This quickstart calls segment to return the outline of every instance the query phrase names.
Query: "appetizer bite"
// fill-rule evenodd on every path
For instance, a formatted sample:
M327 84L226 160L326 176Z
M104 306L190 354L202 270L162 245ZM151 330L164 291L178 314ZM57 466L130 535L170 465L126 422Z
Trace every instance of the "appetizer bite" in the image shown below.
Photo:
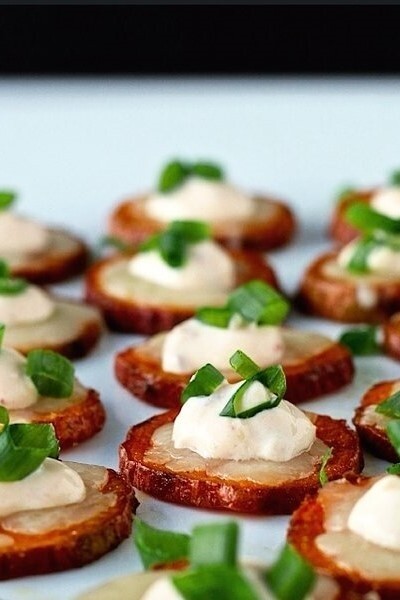
M121 543L131 533L132 511L137 505L133 492L119 475L112 470L102 467L71 462L61 462L57 460L59 450L53 426L40 424L10 424L7 409L0 407L0 580L65 570L82 566L97 559Z
M262 370L240 350L231 357L231 366L243 379L237 383L229 384L220 371L208 363L199 370L182 393L182 408L156 416L131 428L125 441L120 448L120 470L133 486L162 500L199 507L259 514L287 514L292 512L307 495L317 491L321 479L335 479L350 471L357 473L361 470L363 461L357 435L342 420L300 411L296 406L282 399L287 388L282 367L275 365Z
M363 222L360 223L360 216L371 215L375 220L383 223L392 221L392 231L400 232L400 171L395 171L391 176L387 185L367 190L359 190L351 188L346 189L341 193L330 224L330 234L332 238L341 244L345 244L358 237L363 230ZM393 222L397 222L397 227Z
M117 378L133 395L154 405L169 408L180 407L180 395L193 373L208 361L221 371L231 384L241 378L230 366L229 359L238 346L263 368L276 363L282 364L287 383L286 398L295 404L336 390L351 381L354 371L352 357L346 348L322 335L280 326L291 306L282 295L262 281L253 280L235 289L228 296L227 303L221 307L203 307L196 311L195 317L180 323L167 333L161 333L136 346L127 348L116 355L115 372Z
M180 600L184 599L209 600L217 598L229 598L235 600L330 600L345 600L346 596L341 595L339 585L330 578L315 575L314 571L290 545L285 546L274 563L268 567L238 563L238 525L233 522L227 522L195 526L191 535L155 529L135 518L135 542L145 568L150 569L159 568L160 557L163 561L160 570L131 575L109 583L79 597L79 600L118 600L123 597L127 600Z
M174 221L164 233L157 234L145 242L133 256L122 254L101 261L91 267L86 274L86 298L101 309L109 326L118 331L150 334L169 329L183 320L193 315L197 308L206 304L224 305L229 292L239 284L257 277L277 287L276 277L272 269L260 255L238 250L227 251L210 239L210 227L205 223L194 221Z
M397 600L400 596L400 523L399 516L400 494L400 477L390 474L377 477L353 477L326 484L315 497L308 497L293 515L289 526L288 540L306 560L310 562L318 572L334 577L340 584L351 592L366 593L370 591L378 593L372 597L382 600Z
M0 194L0 257L7 261L14 276L22 277L34 283L45 284L63 281L83 272L87 265L89 253L87 248L83 242L72 234L61 229L48 228L12 212L11 208L16 198L16 193L3 190Z
M210 224L213 237L224 246L235 249L243 248L259 251L264 251L279 247L289 242L293 236L296 226L293 214L287 205L273 198L246 194L225 181L223 170L217 165L203 162L191 163L173 160L164 167L159 178L157 190L152 193L125 201L118 205L111 215L108 228L110 233L134 245L141 243L150 236L163 230L174 220L201 220Z
M5 344L25 354L34 349L49 349L60 353L69 358L80 358L88 354L96 344L102 332L103 326L101 316L98 310L81 302L54 297L42 288L29 283L24 279L12 277L7 264L0 260L0 321L7 326L5 334Z
M61 448L64 449L75 445L92 437L103 428L105 420L105 411L96 390L85 388L74 376L74 367L66 358L49 350L32 350L25 357L13 348L0 347L0 406L6 407L12 422L33 423L50 423L54 426ZM0 331L0 336L3 335L4 325Z

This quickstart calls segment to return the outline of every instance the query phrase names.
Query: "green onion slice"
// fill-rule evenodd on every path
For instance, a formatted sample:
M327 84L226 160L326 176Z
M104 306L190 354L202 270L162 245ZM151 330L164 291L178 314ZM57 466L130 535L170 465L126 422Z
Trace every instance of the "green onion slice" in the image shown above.
M21 293L28 287L28 283L24 279L18 278L0 278L0 295L11 296L17 295Z
M260 367L249 357L241 350L237 350L229 359L230 364L234 371L240 375L244 379L249 379L253 377L260 372Z
M230 521L230 522L201 525L194 528L190 542L190 563L192 567L208 566L213 564L228 565L232 566L236 565L239 529L237 523Z
M357 202L350 205L347 209L345 215L346 220L352 225L360 229L365 232L370 232L374 230L381 230L392 233L400 233L400 219L393 219L382 214L376 211L366 203Z
M47 396L57 398L64 398L72 395L74 384L74 368L72 364L69 360L57 353L50 350L39 350L31 350L27 355L26 372L33 382L38 392L42 396Z
M373 355L382 353L381 346L378 344L377 339L378 328L374 326L364 326L366 327L353 328L345 331L339 338L339 343L347 347L354 356L362 356Z
M10 277L10 270L7 262L3 260L0 259L0 277L1 279Z
M191 170L191 174L204 178L214 180L220 180L224 179L224 173L221 167L213 163L207 162L197 162L192 165Z
M17 481L23 479L38 468L47 457L57 458L59 453L59 445L52 425L46 424L9 424L9 417L7 409L0 405L0 481L6 482Z
M265 576L268 585L271 590L278 600L303 600L313 587L315 582L316 576L312 568L291 545L286 544L275 563L268 571Z
M386 470L387 473L390 474L396 475L400 475L400 461L399 463L395 463L389 466Z
M0 190L0 210L4 210L9 208L14 202L17 196L15 192L10 190Z
M187 164L177 160L175 160L168 163L163 169L159 178L158 185L158 190L163 193L167 193L172 191L181 185L185 180L190 173L190 168Z
M203 307L198 309L195 315L196 319L208 325L216 327L224 328L228 328L232 315L231 310L225 307Z
M189 555L189 550L190 536L186 534L163 530L152 527L135 516L135 531L134 542L139 554L144 567L150 569L156 565L172 563L172 562L183 559L188 559Z
M227 304L233 313L238 313L246 319L247 321L265 325L273 325L280 324L286 317L290 309L290 305L283 296L270 286L259 280L253 280L239 287L230 294L228 300Z
M332 448L328 448L326 452L323 455L321 459L321 465L319 473L319 481L321 486L324 486L329 480L326 472L326 468L327 464L332 457Z
M172 583L182 597L186 600L258 600L259 596L245 576L235 567L224 565L213 565L205 567L201 567L191 571L184 572L177 574L172 577Z
M386 432L388 436L389 440L399 456L400 456L400 420L394 419L389 421L386 428Z
M389 417L400 419L400 392L396 392L396 393L392 395L376 406L375 412L385 415Z
M181 397L181 402L185 403L189 398L199 396L208 396L212 394L224 380L224 377L219 370L209 363L206 364L206 365L200 368L182 392Z
M367 273L371 270L368 265L368 260L370 255L375 249L381 245L376 239L376 238L371 235L360 239L355 246L354 251L346 267L347 270L353 273L357 273L362 274Z
M389 181L391 185L396 186L400 186L400 170L395 170L391 175Z

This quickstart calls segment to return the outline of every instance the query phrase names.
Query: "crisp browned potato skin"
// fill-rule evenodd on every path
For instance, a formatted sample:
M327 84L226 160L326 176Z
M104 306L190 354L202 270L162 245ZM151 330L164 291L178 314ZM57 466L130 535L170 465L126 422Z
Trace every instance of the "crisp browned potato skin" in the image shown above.
M365 425L360 422L366 407L375 404L379 404L390 396L392 387L396 380L392 381L386 381L375 384L362 397L360 406L356 410L353 422L363 444L371 453L378 457L391 462L399 462L399 457L389 440L386 432L372 425Z
M348 195L342 200L338 202L334 210L329 228L329 236L341 245L346 244L360 235L360 230L348 223L345 218L345 214L350 205L359 202L370 203L373 195L377 190L372 188L371 190L357 191Z
M132 512L136 510L138 503L131 488L126 484L121 476L111 469L107 469L108 473L108 478L102 490L103 493L112 492L116 495L116 501L114 505L106 510L101 510L96 517L68 528L60 529L40 535L22 535L13 534L14 542L12 546L0 546L0 580L55 572L80 567L97 559L114 548L130 535L132 527ZM0 527L0 534L10 535Z
M324 254L313 261L304 274L296 300L300 309L307 313L333 320L342 322L361 323L379 323L384 321L394 313L400 310L400 279L376 283L372 285L377 294L378 300L376 306L369 308L362 307L358 302L356 293L357 289L355 284L350 281L344 279L327 277L323 271L325 264L337 256L336 252L330 252Z
M140 346L130 347L118 353L115 358L115 375L119 382L135 396L153 405L166 408L176 408L180 406L180 399L181 393L193 373L177 374L163 371L159 360L143 354ZM282 364L285 372L287 387L285 398L295 404L305 401L336 390L350 382L354 373L354 365L350 354L347 349L333 342L330 347L319 354L294 364L285 365L284 360Z
M316 493L320 485L318 469L310 476L299 480L273 486L263 486L246 480L238 481L206 476L204 472L199 471L174 473L160 465L145 463L144 456L151 443L152 435L157 428L175 419L178 411L172 410L154 417L131 428L125 441L120 447L120 471L133 486L161 500L192 506L217 510L226 510L244 513L271 515L276 514L290 514L308 494ZM317 436L328 446L333 448L333 456L327 466L327 475L330 480L339 478L349 471L358 473L362 469L363 459L357 434L346 426L345 420L335 420L327 416L318 415L316 420Z
M182 305L177 306L167 305L153 306L136 303L134 299L126 300L109 295L102 287L101 282L102 269L112 261L119 261L119 255L101 260L90 267L86 274L86 297L88 301L100 308L109 327L113 330L134 333L151 334L170 329L180 322L194 315L194 307ZM235 287L253 279L262 279L275 288L279 288L277 278L271 266L258 253L231 249L230 253L235 263L236 273Z
M68 236L76 242L77 246L74 251L66 252L47 252L33 253L24 265L19 266L12 269L12 275L24 278L33 283L42 285L61 282L71 278L80 274L86 269L89 261L89 251L84 242L75 236L68 233ZM54 229L51 231L63 231Z
M263 219L259 216L240 222L229 220L229 214L225 223L213 226L212 233L213 237L226 248L235 249L242 249L258 251L266 251L286 245L293 237L297 226L293 212L285 203L269 198L262 198L262 200L272 202L276 209L276 214ZM148 217L143 208L143 197L129 199L118 204L110 216L108 224L108 230L110 234L118 237L135 247L152 235L165 229L166 224Z
M331 576L337 580L343 589L348 591L350 599L353 592L357 598L357 594L366 593L371 590L378 592L381 600L398 600L400 596L400 575L398 583L388 582L377 583L372 580L361 579L357 573L340 566L333 558L326 555L319 550L315 543L316 537L325 532L324 523L324 509L317 496L306 498L293 515L288 528L288 540L318 571ZM354 484L362 486L368 482L369 478L365 477L348 477Z

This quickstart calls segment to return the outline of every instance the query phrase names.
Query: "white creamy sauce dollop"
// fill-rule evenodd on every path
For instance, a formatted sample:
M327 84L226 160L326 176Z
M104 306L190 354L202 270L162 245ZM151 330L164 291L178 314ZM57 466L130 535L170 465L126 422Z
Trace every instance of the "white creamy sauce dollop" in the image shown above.
M210 239L194 244L188 245L187 254L187 259L181 267L172 267L164 261L158 251L152 250L138 253L129 261L128 270L132 275L168 288L194 290L198 289L229 290L235 285L235 266L229 254Z
M372 208L378 212L393 219L400 219L400 186L384 187L377 191L373 196L370 203Z
M218 458L232 460L244 460L259 459L280 462L285 462L309 450L316 439L316 428L302 411L284 399L274 408L262 411L250 418L245 419L220 416L221 411L235 392L244 383L241 381L234 384L223 383L212 395L189 398L184 404L174 423L172 437L175 448L187 448L206 458ZM243 398L243 405L260 404L275 396L260 383L256 381L248 389Z
M31 379L25 373L26 358L13 349L3 348L0 351L0 405L4 406L8 409L13 410L22 409L30 406L36 403L38 399L38 393Z
M0 322L6 325L10 326L44 321L51 317L55 309L55 303L49 295L44 290L37 286L33 285L28 285L24 290L17 294L0 294Z
M8 482L0 482L0 518L23 511L63 506L84 501L86 494L86 490L84 482L78 473L63 463L54 459L46 458L38 469L20 481Z
M8 210L0 211L0 254L8 255L11 254L20 254L40 252L46 249L49 243L49 232L42 226L35 222L20 216L16 215Z
M348 528L352 531L368 541L392 550L400 551L400 477L393 475L387 475L380 479L370 488L361 497L356 503L350 513L347 524Z
M280 363L284 352L284 343L281 328L276 326L261 326L232 319L228 328L212 326L193 318L187 320L173 328L166 335L162 351L162 367L164 371L175 373L187 373L195 371L208 362L212 364L218 369L230 369L229 358L239 348L261 367Z
M369 253L366 264L370 272L378 274L389 274L400 275L400 251L397 251L390 247L381 245L376 247ZM347 268L356 250L357 244L357 240L354 240L340 250L337 260L340 266L345 269Z
M223 221L229 219L245 219L254 216L255 206L252 198L226 182L209 180L201 177L190 177L180 186L167 194L157 193L151 195L146 199L145 208L148 215L158 220L166 222L177 220L186 220Z

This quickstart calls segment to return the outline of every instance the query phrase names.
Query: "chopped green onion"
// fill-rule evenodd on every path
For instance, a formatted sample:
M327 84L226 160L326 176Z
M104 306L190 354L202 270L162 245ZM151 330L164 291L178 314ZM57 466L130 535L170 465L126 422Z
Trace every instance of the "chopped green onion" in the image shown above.
M248 379L253 377L260 372L260 367L249 357L241 350L238 350L230 357L229 362L234 371L240 375L244 379Z
M188 559L189 555L189 548L190 536L186 534L163 530L152 527L135 516L135 531L134 542L139 554L144 567L150 569L156 565L172 563L172 562L183 559Z
M358 241L354 248L354 251L346 267L347 270L353 273L362 274L368 273L370 270L368 263L369 256L377 247L381 245L374 237L370 236L366 236Z
M15 201L16 197L17 196L15 192L10 190L0 190L0 210L8 209L13 203Z
M214 180L223 180L224 176L223 170L218 165L211 163L202 162L198 162L193 164L191 170L191 174L196 175L203 178Z
M211 229L209 224L205 222L201 221L185 220L187 221L180 221L172 221L169 226L168 231L171 231L175 234L180 236L188 243L196 243L209 238L211 235Z
M394 418L400 418L400 392L397 392L386 399L382 402L377 405L375 409L375 412L386 415L386 416Z
M74 368L72 364L69 360L57 353L50 350L38 350L31 350L27 355L26 372L33 382L38 392L42 396L47 396L57 398L62 398L71 396L74 384Z
M370 232L377 229L392 233L400 233L400 219L393 219L378 212L371 208L367 203L358 202L350 205L347 209L345 215L346 220L352 225L366 232Z
M400 420L394 419L389 421L386 428L386 432L388 436L389 440L399 456L400 456Z
M316 576L312 568L291 545L287 544L282 550L277 560L265 575L266 580L269 587L278 600L303 600L313 587L315 582Z
M206 365L200 368L182 392L181 397L181 401L182 403L186 402L189 398L199 396L210 396L224 380L224 376L214 366L208 363Z
M158 190L163 193L170 192L181 185L187 177L189 175L190 171L187 164L177 160L169 163L164 167L161 173L158 184Z
M285 318L289 312L290 306L286 299L273 288L262 281L258 280L253 280L239 287L229 295L227 306L231 309L232 313L237 313L244 317L247 321L265 325L273 325L280 324Z
M328 448L321 458L321 465L319 473L319 481L321 486L324 486L329 480L326 471L326 467L328 462L332 457L332 448Z
M245 395L249 388L255 383L256 379L251 379L244 382L235 392L219 414L220 416L245 419L250 418L265 410L274 408L280 403L281 399L280 397L274 396L272 398L260 403L255 404L248 401L248 399L245 400Z
M1 279L10 277L10 270L7 262L3 260L0 259L0 277Z
M237 523L230 521L230 522L201 525L194 527L190 543L190 564L193 568L215 564L235 566L236 564L239 529Z
M395 463L391 465L386 469L386 473L396 475L400 475L400 463Z
M187 256L187 243L183 236L181 236L170 230L159 236L159 251L162 258L169 266L177 268L182 266L186 262Z
M47 457L57 458L59 453L59 448L57 439L56 439L53 426L48 424L35 424L31 423L9 424L9 420L8 411L2 406L0 406L0 422L1 426L0 433L0 481L17 481L23 479L38 468Z
M339 339L339 343L347 347L354 356L363 356L381 354L382 352L381 348L376 339L378 330L376 326L366 326L364 327L354 328L347 330L343 333L341 335Z
M260 382L278 397L282 399L286 391L286 379L284 371L280 365L274 365L261 370L255 377L255 379Z
M207 567L201 567L195 570L179 573L172 576L172 583L182 597L186 600L259 600L259 596L245 576L235 567L224 565L212 565Z
M400 186L400 170L395 170L391 175L389 181L391 185L396 186Z
M229 324L232 317L232 313L228 308L224 307L203 307L198 309L195 315L196 319L211 326L223 328L227 328Z
M17 295L23 292L27 288L28 284L24 279L18 278L0 278L0 295L7 295L5 296L13 295Z

